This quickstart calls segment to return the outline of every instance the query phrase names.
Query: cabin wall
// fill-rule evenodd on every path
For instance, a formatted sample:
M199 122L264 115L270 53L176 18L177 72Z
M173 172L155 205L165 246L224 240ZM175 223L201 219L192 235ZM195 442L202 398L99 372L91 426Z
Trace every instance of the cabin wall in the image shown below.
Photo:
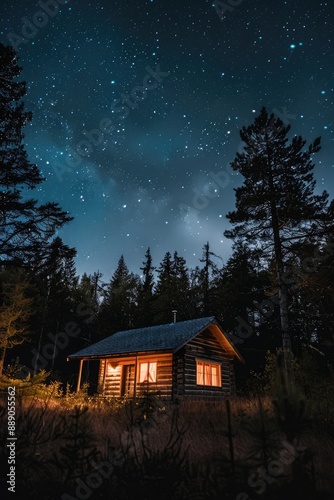
M173 357L173 389L172 393L173 399L184 396L185 384L184 361L184 349L180 349Z
M124 397L143 396L147 391L156 393L165 398L170 399L180 398L185 399L217 399L230 394L235 394L235 385L234 362L230 354L225 351L213 332L209 328L198 335L175 354L138 354L138 356L123 356L100 360L98 387L98 392L105 397ZM196 359L219 363L221 367L221 387L197 385L196 380ZM146 361L157 361L157 375L156 382L139 384L139 364ZM130 365L134 368L127 372ZM107 371L104 370L107 362ZM125 393L125 386L128 391Z
M121 390L121 379L123 363L118 360L107 359L105 360L100 360L100 366L98 384L98 392L102 395L108 397L119 397ZM110 364L116 362L115 369L110 369ZM108 362L107 371L105 374L105 366Z
M172 354L168 355L162 355L150 358L153 360L157 359L157 383L143 383L142 385L137 383L137 396L142 396L148 391L157 393L160 397L167 398L171 398L172 394ZM138 358L138 362L140 362L140 358Z
M235 393L234 368L233 360L222 348L215 336L207 329L197 336L180 350L175 356L174 363L174 395L181 398L202 399L216 399L228 394ZM197 385L196 380L196 359L212 362L216 362L220 364L221 368L222 383L221 387Z
M105 397L119 397L126 396L133 397L136 390L136 396L142 396L148 391L157 393L162 397L171 398L172 394L172 354L157 354L153 355L139 355L136 357L122 357L103 359L100 360L100 364L98 386L98 392ZM139 364L146 361L157 361L157 371L156 382L139 384ZM130 376L127 383L127 388L131 387L127 394L124 394L124 387L125 367L130 365L137 366L134 370L133 375ZM107 362L107 370L105 374L105 365Z

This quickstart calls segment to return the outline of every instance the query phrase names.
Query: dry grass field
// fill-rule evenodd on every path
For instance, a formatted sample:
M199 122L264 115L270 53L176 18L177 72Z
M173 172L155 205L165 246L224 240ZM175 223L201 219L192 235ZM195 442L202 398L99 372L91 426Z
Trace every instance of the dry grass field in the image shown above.
M16 498L60 499L67 500L75 498L126 499L142 498L147 500L224 498L237 500L293 498L307 494L313 498L334 499L334 420L331 406L325 401L304 401L294 397L277 399L276 405L269 396L230 399L215 402L185 401L171 404L149 394L139 401L105 400L84 395L65 397L18 396L16 408ZM4 396L1 400L1 474L2 486L7 465L6 434L6 401Z

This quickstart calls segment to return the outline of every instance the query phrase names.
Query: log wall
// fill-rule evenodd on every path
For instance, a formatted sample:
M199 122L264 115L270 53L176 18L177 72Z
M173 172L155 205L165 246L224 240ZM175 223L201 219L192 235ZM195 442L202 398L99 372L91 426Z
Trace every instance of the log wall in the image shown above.
M172 354L157 354L155 355L139 355L136 357L127 357L109 358L105 360L100 360L99 379L99 393L106 397L121 397L123 366L137 363L137 379L135 383L137 396L141 396L147 392L155 392L164 397L170 398L172 394ZM139 384L139 363L146 361L157 361L157 373L156 382ZM108 365L106 375L104 375L106 361Z
M175 356L173 367L175 379L174 390L175 395L182 398L215 399L231 394L235 393L234 370L233 360L222 348L220 343L209 329L207 329L197 336L180 350ZM196 380L196 359L220 364L221 368L221 387L197 385Z

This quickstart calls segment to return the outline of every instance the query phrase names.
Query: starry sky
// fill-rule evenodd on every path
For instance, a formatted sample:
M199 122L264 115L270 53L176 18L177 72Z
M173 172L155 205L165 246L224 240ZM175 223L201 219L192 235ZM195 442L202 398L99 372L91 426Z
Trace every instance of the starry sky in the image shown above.
M263 105L292 126L291 133L299 134L309 141L322 136L322 151L315 156L317 190L327 189L334 196L334 136L333 132L334 66L333 0L231 0L214 4L209 0L68 0L2 0L0 30L2 44L12 44L19 54L19 62L23 69L20 78L27 81L26 109L33 112L33 121L25 128L25 144L31 161L37 163L46 180L34 194L41 202L56 201L74 217L74 221L59 232L65 243L76 248L78 252L76 263L78 273L99 271L109 279L122 253L130 270L137 272L150 245L154 265L158 265L166 251L178 251L191 267L199 265L203 246L208 240L212 249L225 263L231 253L231 242L222 235L229 225L225 214L234 208L234 188L243 181L229 166L240 146L239 128L251 124Z

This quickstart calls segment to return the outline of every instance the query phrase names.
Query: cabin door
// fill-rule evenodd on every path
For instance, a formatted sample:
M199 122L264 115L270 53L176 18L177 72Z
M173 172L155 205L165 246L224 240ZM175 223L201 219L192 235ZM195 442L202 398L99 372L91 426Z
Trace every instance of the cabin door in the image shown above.
M134 364L131 364L127 365L123 365L122 372L121 394L121 396L126 396L133 397L134 395L134 388L135 370L135 366Z

